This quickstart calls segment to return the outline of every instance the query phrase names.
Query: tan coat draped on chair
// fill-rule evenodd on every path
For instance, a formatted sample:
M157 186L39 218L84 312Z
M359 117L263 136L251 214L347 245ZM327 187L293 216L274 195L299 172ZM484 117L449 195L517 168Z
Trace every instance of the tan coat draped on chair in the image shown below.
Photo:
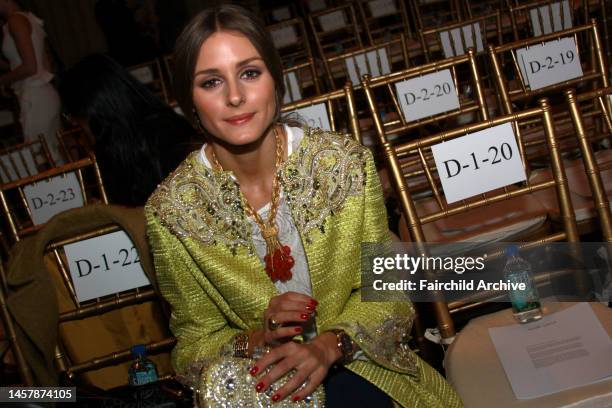
M107 225L115 224L120 226L132 240L140 256L140 260L144 271L157 291L154 269L145 234L145 222L143 209L104 205L91 205L61 213L50 220L47 225L36 234L17 243L10 257L7 275L9 291L7 299L8 308L16 324L17 340L33 372L36 385L47 386L56 385L58 381L57 372L53 363L58 334L58 319L59 311L56 291L52 277L47 273L44 263L44 251L49 242L74 236Z

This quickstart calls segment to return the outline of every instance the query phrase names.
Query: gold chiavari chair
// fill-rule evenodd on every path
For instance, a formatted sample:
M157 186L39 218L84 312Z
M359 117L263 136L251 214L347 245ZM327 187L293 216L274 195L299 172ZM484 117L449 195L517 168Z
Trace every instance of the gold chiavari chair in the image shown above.
M55 162L51 156L45 138L39 135L38 140L20 144L0 151L0 183L6 183L13 182L20 179L34 176L40 172L55 167Z
M74 162L89 157L94 151L94 147L95 141L82 127L78 126L70 129L62 129L57 132L57 137L61 151L67 162Z
M579 238L561 157L557 144L551 113L551 107L546 99L541 99L538 107L489 120L457 128L403 143L395 143L391 141L392 134L384 130L380 117L375 116L377 131L400 203L407 226L408 237L401 238L418 243L449 242L463 242L482 243L495 241L530 242L534 245L542 243L559 241L578 242ZM445 170L436 168L432 159L432 146L442 142L448 142L464 135L506 124L523 122L529 119L539 120L545 127L553 171L550 178L536 183L530 180L527 168L527 180L522 186L510 185L448 205L444 192L440 188L438 172ZM550 231L545 227L546 211L533 196L534 192L554 188L562 216L562 225L559 231ZM449 304L439 301L433 304L442 339L450 339L456 334L451 313L456 310L467 310L470 306L464 303ZM402 157L413 158L420 163L427 180L431 194L418 197L411 193L411 175L405 174L399 161ZM522 154L522 149L517 149L521 159L524 164L527 158ZM369 99L370 105L376 107L375 101Z
M568 155L563 162L579 231L582 234L600 233L605 241L612 242L612 219L608 196L612 191L612 151L608 148L602 148L604 140L609 141L612 136L612 108L610 98L612 94L612 87L576 94L573 89L566 90L565 94L571 117L574 133L571 138L575 143L571 144L560 141L559 146L565 150L574 150L579 149L581 158L573 159ZM559 209L557 205L555 196L549 192L540 192L537 197L547 209L554 220L559 218ZM546 177L551 173L549 169L536 170L536 178Z
M497 91L500 98L503 110L507 114L512 113L515 108L527 108L534 99L539 96L553 96L568 88L578 87L582 90L609 86L607 75L607 65L601 44L596 21L592 20L589 24L575 27L560 32L489 48L489 54L494 73ZM579 58L582 75L557 83L553 83L537 89L531 89L530 83L523 77L523 72L530 68L528 63L521 69L522 60L519 58L521 51L529 50L529 46L534 46L553 41L569 41L574 40L578 56L572 51L570 57ZM546 155L546 151L541 149L544 144L544 129L540 126L531 126L518 136L525 140L525 145L530 156ZM553 114L559 140L572 140L575 145L574 132L568 112L564 110L557 110ZM566 55L568 61L574 61Z
M355 9L351 3L346 3L340 6L309 14L309 23L311 30L314 35L319 55L324 59L344 53L364 48L361 36Z
M127 384L128 369L132 360L131 346L144 343L148 357L156 364L159 380L171 379L174 373L171 366L169 352L176 342L170 334L161 299L151 285L147 285L102 296L89 300L80 300L75 283L75 273L70 271L72 263L67 256L66 247L122 230L118 225L108 225L65 239L49 242L45 251L47 271L55 283L59 309L59 340L56 349L56 367L67 383L86 383L106 390ZM95 273L106 268L117 260L123 264L142 262L143 270L147 269L143 259L151 255L141 252L137 246L121 248L118 253L105 253L101 259L86 260L102 269L90 269ZM152 276L145 272L149 282ZM77 275L82 271L78 268Z
M302 64L313 60L313 55L310 43L303 20L300 18L296 18L267 26L273 42L280 54L282 63L285 69L290 68L296 65Z
M459 0L414 0L409 2L416 29L420 30L460 21L463 17L461 11Z
M608 60L608 62L612 61L612 39L610 36L610 31L612 31L612 2L605 0L584 0L582 14L584 17L584 21L588 21L592 18L597 18L601 23L600 27L602 39Z
M315 96L321 94L321 86L315 63L313 60L311 60L283 70L283 77L285 88L285 94L283 98L283 104L286 104L299 101L304 98Z
M466 53L469 47L473 47L478 54L484 52L490 43L498 44L502 44L502 34L501 15L499 9L496 12L471 19L459 22L427 29L423 29L419 31L420 40L427 62L438 59L456 56Z
M469 48L467 54L411 68L376 78L365 76L362 83L369 104L369 108L375 125L380 124L380 132L384 132L396 139L414 138L426 134L428 129L438 129L481 120L488 120L489 110L475 58L475 51ZM410 106L426 99L435 101L437 97L457 94L457 105L446 111L436 112L429 110L427 116L418 117L409 112ZM421 84L415 92L404 93L400 89L407 81L426 78L432 74L439 74L430 81L442 81L438 83Z
M291 118L297 116L297 120L301 119L306 121L308 126L341 133L354 137L357 141L361 142L361 136L354 96L352 85L350 83L346 83L343 89L338 90L315 97L284 105L281 109L281 113L285 116Z
M376 77L389 74L396 71L405 69L409 67L410 63L406 41L404 35L400 34L398 38L387 42L326 58L323 61L328 83L332 89L337 89L343 86L349 79L355 88L361 88L361 78L367 74L371 76Z
M357 5L368 40L371 45L390 41L402 34L408 39L412 37L412 31L410 25L405 3L398 0L358 0Z
M108 203L108 202L98 166L95 157L91 157L50 169L28 177L0 185L0 200L3 215L12 239L16 242L26 235L36 232L51 216L64 209L87 205L92 202Z
M575 18L574 2L570 0L538 0L526 2L521 2L508 0L508 6L510 14L512 29L515 41L524 38L530 38L561 31L568 29L576 25ZM524 30L528 27L528 31Z
M169 100L166 82L161 67L159 60L155 58L155 60L129 67L127 69L129 73L146 86L157 96L164 102L169 103Z

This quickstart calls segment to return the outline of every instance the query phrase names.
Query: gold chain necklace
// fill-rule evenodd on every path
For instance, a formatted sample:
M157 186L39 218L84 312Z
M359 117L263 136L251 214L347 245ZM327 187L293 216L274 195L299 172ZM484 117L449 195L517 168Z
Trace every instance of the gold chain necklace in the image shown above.
M265 266L266 271L273 282L280 280L284 282L292 278L292 274L291 270L294 264L294 259L291 255L291 250L289 246L281 244L278 238L278 228L276 222L276 217L280 199L280 178L278 172L283 160L283 143L275 126L273 130L275 137L276 145L275 168L275 176L273 180L271 206L267 222L264 222L260 215L253 208L245 198L245 212L254 219L259 228L266 243L266 247L267 253L264 258ZM223 169L215 153L213 145L211 148L211 156L214 166L222 170Z

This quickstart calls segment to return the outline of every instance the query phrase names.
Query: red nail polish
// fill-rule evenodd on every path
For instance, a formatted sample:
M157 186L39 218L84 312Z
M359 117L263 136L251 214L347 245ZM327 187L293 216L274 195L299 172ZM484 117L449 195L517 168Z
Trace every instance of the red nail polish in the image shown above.
M271 399L275 402L279 400L282 397L278 394L274 394Z
M293 396L292 399L293 402L297 402L300 401L300 397L298 396Z
M263 390L264 386L265 386L263 382L259 382L256 386L255 388L257 392L261 392Z
M255 376L259 370L260 369L256 366L255 366L250 370L250 374L253 376Z
M318 304L319 303L315 300L313 298L310 302L310 305L314 307L316 307Z
M301 333L303 329L300 327L295 327L294 331L297 333Z
M307 311L311 312L315 310L314 306L308 305L307 304L306 309Z
M304 313L300 315L301 319L304 320L308 320L309 316L309 315Z

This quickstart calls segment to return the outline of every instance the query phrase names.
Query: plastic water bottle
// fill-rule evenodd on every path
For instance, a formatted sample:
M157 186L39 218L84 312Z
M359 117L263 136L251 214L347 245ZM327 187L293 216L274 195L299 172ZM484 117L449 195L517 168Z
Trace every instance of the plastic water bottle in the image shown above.
M154 363L146 357L146 353L145 346L141 344L133 346L131 351L134 361L129 369L129 384L132 386L137 386L146 384L157 381L158 377L156 367Z
M504 269L504 278L511 283L525 283L525 290L518 289L509 291L509 296L512 304L513 314L516 320L521 323L525 323L537 320L542 317L542 312L537 289L533 280L531 265L525 260L518 255L519 250L517 246L513 245L506 249L507 260Z

